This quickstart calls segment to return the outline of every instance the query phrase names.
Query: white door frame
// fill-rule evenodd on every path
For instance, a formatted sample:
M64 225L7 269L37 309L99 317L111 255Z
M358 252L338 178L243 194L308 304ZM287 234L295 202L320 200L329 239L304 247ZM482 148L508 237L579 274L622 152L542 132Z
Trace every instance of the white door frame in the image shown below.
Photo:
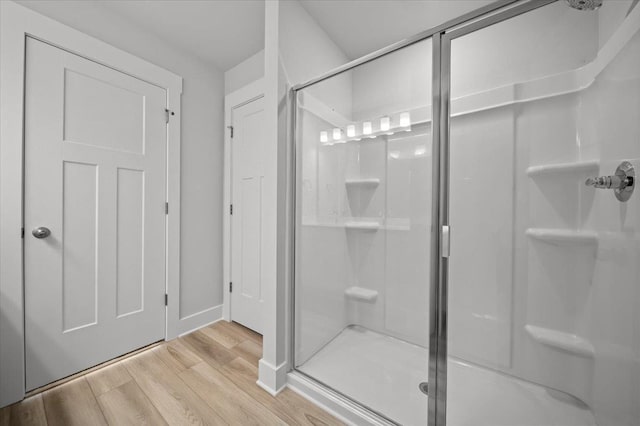
M230 286L231 278L231 220L230 207L232 200L232 155L230 126L232 125L232 113L233 109L258 99L264 97L264 80L261 78L225 96L225 126L224 151L224 183L223 206L223 284L223 320L232 321Z
M182 90L182 78L166 70L10 1L0 1L0 261L0 407L23 399L25 394L25 376L23 274L23 215L24 135L23 131L24 81L26 37L29 36L158 86L167 91L167 108L174 113L167 127L167 198L170 209L167 219L166 246L166 291L170 295L166 313L166 340L177 337L179 329L180 218L180 101Z

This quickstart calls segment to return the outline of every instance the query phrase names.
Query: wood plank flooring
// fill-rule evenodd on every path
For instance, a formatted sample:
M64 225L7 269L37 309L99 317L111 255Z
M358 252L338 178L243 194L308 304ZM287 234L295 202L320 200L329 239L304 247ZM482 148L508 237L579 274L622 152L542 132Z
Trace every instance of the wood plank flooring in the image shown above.
M27 425L63 425L67 426L124 425L342 425L340 421L294 392L288 389L273 397L256 385L258 364L262 351L262 336L238 324L220 321L212 325L112 364L30 397L16 404L0 409L0 426Z

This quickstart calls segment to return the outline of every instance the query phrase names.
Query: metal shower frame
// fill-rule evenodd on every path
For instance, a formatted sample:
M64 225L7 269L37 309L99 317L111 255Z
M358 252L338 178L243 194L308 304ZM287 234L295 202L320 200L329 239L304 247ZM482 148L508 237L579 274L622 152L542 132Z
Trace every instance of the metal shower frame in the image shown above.
M299 224L300 210L297 182L298 167L296 122L297 94L301 90L416 43L432 38L432 215L429 299L428 420L428 426L446 426L447 366L447 342L448 338L447 319L448 293L448 253L443 252L443 244L449 227L449 141L451 66L451 44L454 39L558 1L554 0L499 0L409 38L362 57L290 89L289 98L291 109L291 152L291 172L289 186L292 196L289 206L292 217L289 242L291 255L290 274L291 279L290 294L289 361L292 370L323 386L332 396L352 407L372 412L393 425L392 420L355 401L295 368L295 321L296 248L298 244L296 233Z

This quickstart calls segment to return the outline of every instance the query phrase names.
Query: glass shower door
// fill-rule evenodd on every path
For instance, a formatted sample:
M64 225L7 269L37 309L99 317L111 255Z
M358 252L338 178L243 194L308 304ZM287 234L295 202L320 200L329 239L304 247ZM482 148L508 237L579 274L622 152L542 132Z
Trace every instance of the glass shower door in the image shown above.
M556 2L523 7L522 14L502 20L499 15L444 35L443 50L450 58L449 151L449 225L452 233L448 263L448 304L447 425L607 425L637 426L640 413L640 195L631 193L633 180L616 172L619 165L628 173L640 166L640 10L633 1L605 1L599 10L577 10L599 2Z
M432 180L431 93L432 54L431 40L427 39L297 91L296 98L296 213L294 363L297 370L393 422L406 425L424 425L427 421L427 396L419 386L428 380L429 300Z

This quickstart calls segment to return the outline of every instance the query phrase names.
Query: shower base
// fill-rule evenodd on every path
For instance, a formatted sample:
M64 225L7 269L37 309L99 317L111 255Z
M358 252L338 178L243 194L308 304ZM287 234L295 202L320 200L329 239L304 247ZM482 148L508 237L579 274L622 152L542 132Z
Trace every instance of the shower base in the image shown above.
M428 351L424 348L357 326L349 326L298 369L308 375L402 425L411 426L425 425L427 417L427 396L420 391L419 384L428 378L427 365ZM595 420L589 409L569 396L538 385L458 360L450 358L448 364L448 397L447 424L451 426L596 426Z

